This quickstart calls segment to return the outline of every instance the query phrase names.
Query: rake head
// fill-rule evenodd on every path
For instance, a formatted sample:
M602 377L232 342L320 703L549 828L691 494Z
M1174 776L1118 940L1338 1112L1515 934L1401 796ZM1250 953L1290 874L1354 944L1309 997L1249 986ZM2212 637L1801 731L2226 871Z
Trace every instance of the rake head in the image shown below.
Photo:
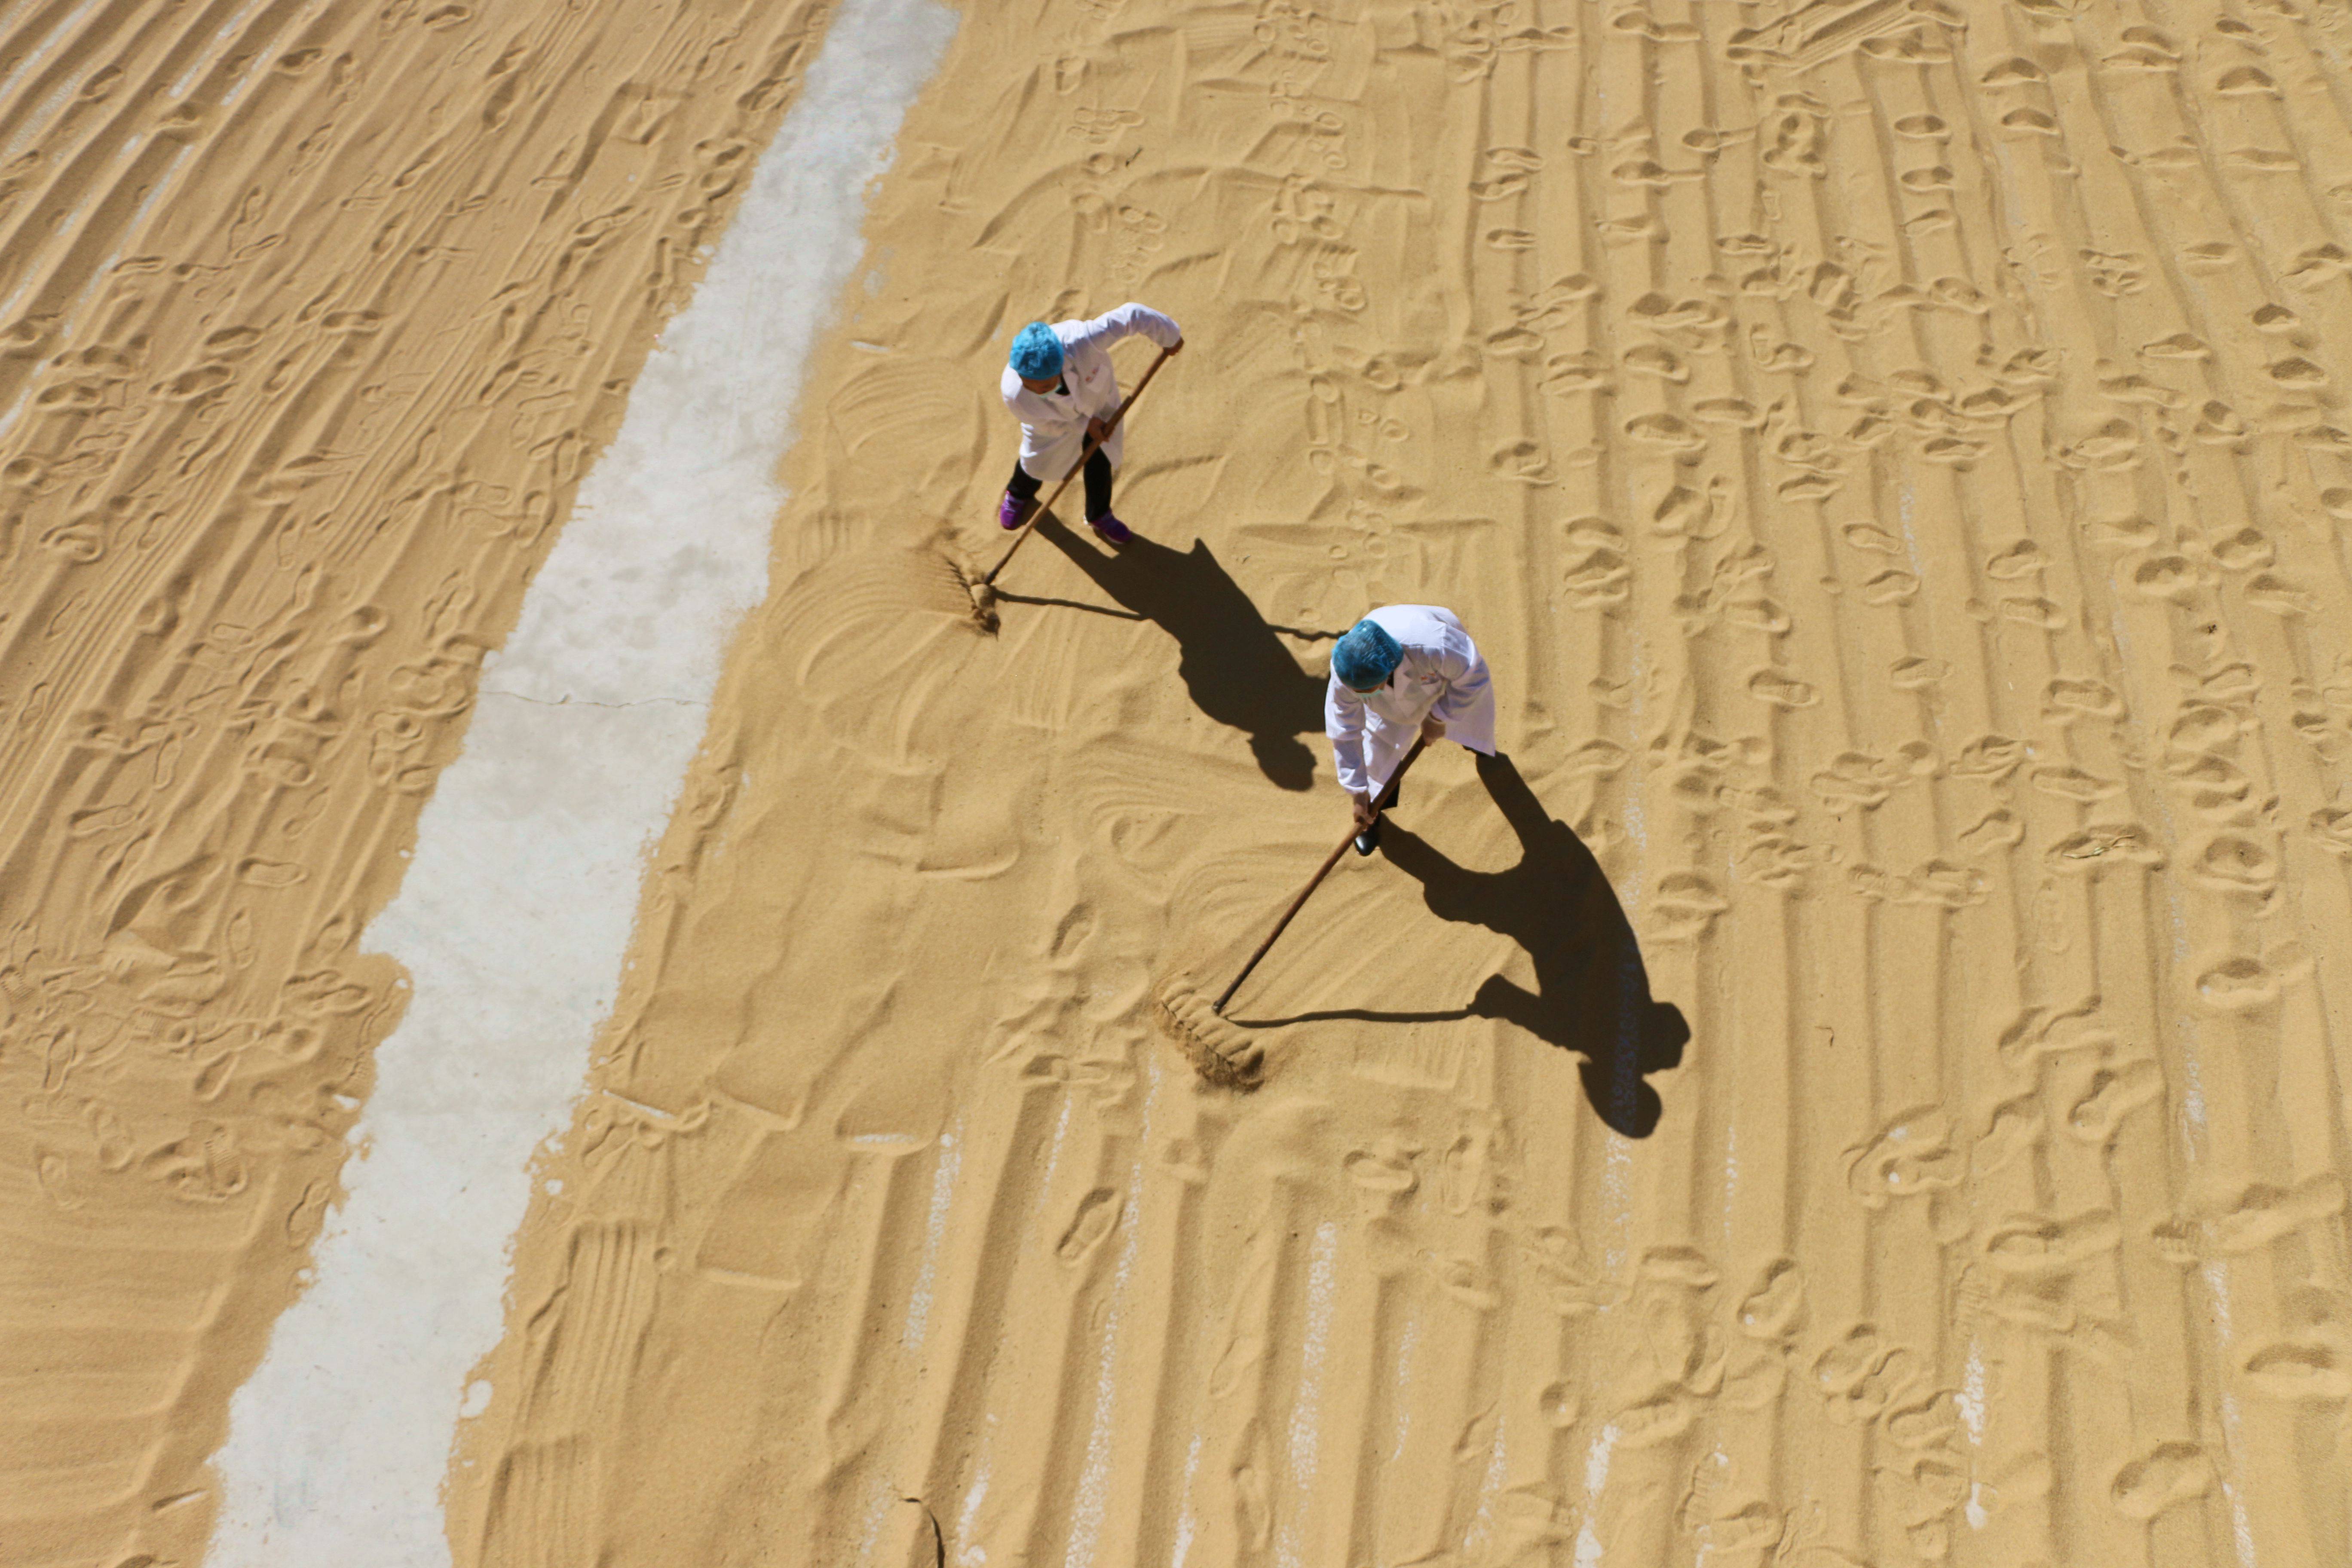
M1185 1055L1203 1079L1219 1086L1241 1089L1255 1089L1261 1080L1265 1050L1251 1033L1215 1013L1209 999L1193 987L1188 976L1170 976L1155 989L1152 1009L1155 1023Z

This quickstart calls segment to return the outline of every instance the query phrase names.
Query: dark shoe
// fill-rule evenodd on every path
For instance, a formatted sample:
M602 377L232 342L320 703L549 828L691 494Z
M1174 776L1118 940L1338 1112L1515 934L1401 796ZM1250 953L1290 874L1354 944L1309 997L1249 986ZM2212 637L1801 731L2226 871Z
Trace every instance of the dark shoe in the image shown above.
M1357 835L1353 840L1353 847L1359 857L1368 857L1373 853L1379 843L1381 823L1377 817L1373 823Z
M1113 514L1108 512L1099 517L1089 520L1089 525L1101 539L1113 545L1123 545L1132 539L1131 530Z
M1000 527L1006 531L1014 531L1021 527L1027 516L1032 503L1020 500L1009 491L1002 497L997 516Z

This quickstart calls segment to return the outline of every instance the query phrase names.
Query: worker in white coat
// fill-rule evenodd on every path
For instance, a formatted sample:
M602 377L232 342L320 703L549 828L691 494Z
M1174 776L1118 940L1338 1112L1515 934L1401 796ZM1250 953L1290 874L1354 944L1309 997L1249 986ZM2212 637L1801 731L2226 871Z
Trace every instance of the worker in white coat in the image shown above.
M1374 610L1340 638L1334 648L1326 697L1326 725L1339 784L1352 797L1358 854L1370 855L1379 840L1376 800L1417 736L1433 742L1447 738L1485 755L1495 755L1495 705L1487 667L1472 639L1451 610L1427 605L1392 605Z
M1171 355L1181 350L1183 334L1172 318L1131 301L1092 320L1028 323L1014 338L1001 382L1003 400L1023 426L1023 448L997 513L1002 528L1016 531L1026 520L1044 481L1062 479L1077 465L1089 439L1103 435L1123 399L1108 350L1122 339L1139 332ZM1116 546L1132 538L1130 531L1111 510L1112 478L1121 460L1123 430L1110 430L1107 441L1085 462L1086 518L1098 536Z

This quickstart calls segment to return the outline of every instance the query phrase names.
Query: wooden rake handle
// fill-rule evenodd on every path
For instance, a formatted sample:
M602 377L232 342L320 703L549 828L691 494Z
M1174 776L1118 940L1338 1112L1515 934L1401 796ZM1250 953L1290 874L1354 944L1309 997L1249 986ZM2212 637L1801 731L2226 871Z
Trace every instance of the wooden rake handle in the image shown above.
M1225 1005L1304 906L1307 900L1343 857L1358 834L1351 828L1284 910L1275 926L1213 1005L1211 1011L1221 1016ZM1386 784L1374 805L1374 822L1391 801L1402 777L1426 747L1426 740L1419 737Z
M991 587L1030 533L1036 520L1052 508L1072 479L1076 478L1100 446L1108 439L1171 354L1163 347L1131 393L1124 399L1110 419L1099 438L1090 438L1078 460L1043 503L1033 509L1004 553L982 581Z

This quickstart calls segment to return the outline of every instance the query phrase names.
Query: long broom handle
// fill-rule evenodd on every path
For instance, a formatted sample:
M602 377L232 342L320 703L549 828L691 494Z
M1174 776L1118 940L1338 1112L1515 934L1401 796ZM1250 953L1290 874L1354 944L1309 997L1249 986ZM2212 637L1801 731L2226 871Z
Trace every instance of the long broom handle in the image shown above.
M1357 834L1353 830L1334 849L1286 908L1270 931L1211 1009L1218 1015L1275 943L1310 897L1348 850ZM1404 773L1426 747L1426 740L1419 738L1390 778L1374 804L1375 821L1391 802Z
M1171 353L1163 347L1131 393L1125 398L1109 421L1100 437L1089 439L1077 463L1070 469L1042 505L1033 509L1006 552L982 580L983 585L992 585L1031 532L1035 521L1053 507L1073 478L1078 474L1100 446L1107 442Z

